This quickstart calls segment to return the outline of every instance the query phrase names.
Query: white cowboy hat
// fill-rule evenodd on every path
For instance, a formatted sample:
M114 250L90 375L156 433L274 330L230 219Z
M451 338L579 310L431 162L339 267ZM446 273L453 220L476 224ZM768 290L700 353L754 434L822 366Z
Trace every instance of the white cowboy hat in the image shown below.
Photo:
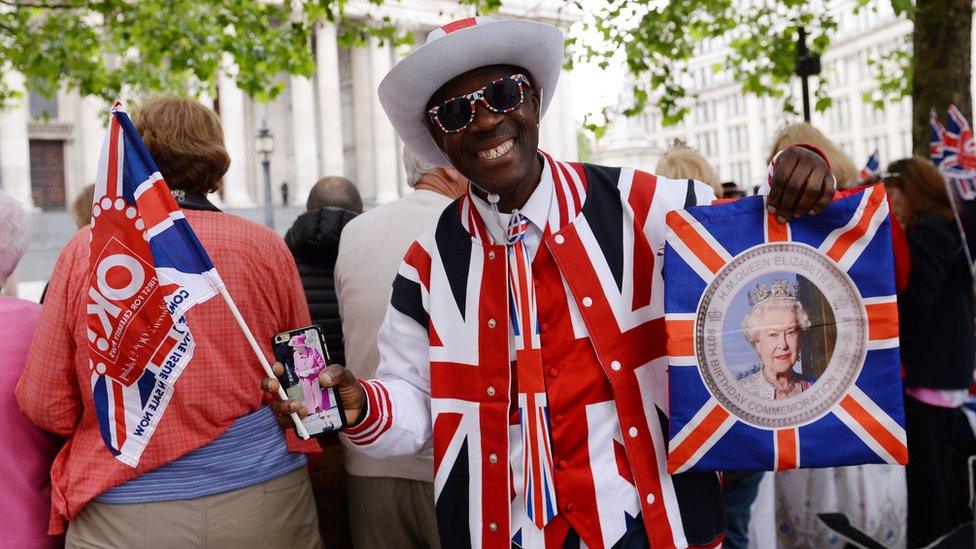
M429 133L425 124L427 102L438 89L453 78L476 68L493 65L515 65L528 70L532 86L541 92L541 116L545 113L554 93L564 59L564 36L559 29L550 25L526 20L494 20L488 17L472 17L452 22L432 31L425 42L391 69L378 87L379 100L399 137L417 157L435 166L450 166L449 160L439 149Z

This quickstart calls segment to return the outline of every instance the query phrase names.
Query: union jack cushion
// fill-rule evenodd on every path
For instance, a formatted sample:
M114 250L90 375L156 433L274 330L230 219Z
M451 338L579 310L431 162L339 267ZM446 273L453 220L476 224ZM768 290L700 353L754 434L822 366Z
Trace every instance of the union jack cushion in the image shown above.
M668 213L664 268L670 402L669 472L775 470L875 463L906 463L907 457L900 373L898 326L888 205L882 185L835 201L824 213L780 224L765 211L765 197L753 197L726 204L697 207Z

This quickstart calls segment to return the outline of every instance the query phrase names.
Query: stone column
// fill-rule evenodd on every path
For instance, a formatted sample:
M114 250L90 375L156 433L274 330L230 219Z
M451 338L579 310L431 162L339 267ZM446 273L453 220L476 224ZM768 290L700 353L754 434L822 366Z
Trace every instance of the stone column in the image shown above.
M253 145L253 136L246 134L245 95L225 72L231 63L228 56L225 60L225 69L218 76L220 119L223 127L225 146L231 161L229 168L223 179L223 201L228 207L247 208L256 206L254 199L248 191L247 181L248 175L247 165Z
M364 201L369 202L374 202L377 194L374 170L373 125L372 107L375 102L373 96L376 92L372 85L372 78L370 62L370 48L364 47L351 48L353 110L355 123L355 150L357 181L353 181L359 189Z
M293 161L294 180L291 184L293 195L289 200L293 203L303 203L307 200L310 190L319 178L318 157L319 148L316 133L315 95L312 80L299 76L290 76L290 82L292 143L294 148Z
M24 84L24 77L19 73L10 71L6 75L6 83L11 89L21 92L21 98L14 100L6 110L0 111L0 187L30 210L34 209L31 190L30 157L29 147L28 124L30 118L28 97Z
M372 74L372 81L370 89L370 96L372 104L373 134L373 170L376 187L376 201L383 203L399 198L399 178L400 170L398 169L399 155L397 150L399 143L394 130L379 101L377 90L380 83L392 67L392 52L389 43L381 44L374 38L370 38L369 45Z
M317 69L316 76L318 105L319 167L319 177L345 174L342 126L340 80L337 39L335 26L326 21L316 29L316 57Z

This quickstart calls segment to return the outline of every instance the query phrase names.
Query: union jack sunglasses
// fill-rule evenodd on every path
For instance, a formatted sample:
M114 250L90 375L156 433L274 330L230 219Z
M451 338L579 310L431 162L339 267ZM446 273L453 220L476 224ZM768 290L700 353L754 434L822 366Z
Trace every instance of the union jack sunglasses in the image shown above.
M467 128L474 119L476 111L476 103L480 101L488 109L497 113L506 113L517 109L524 102L524 86L531 86L527 77L522 74L515 74L494 80L475 92L449 99L430 109L427 116L445 133L457 133Z

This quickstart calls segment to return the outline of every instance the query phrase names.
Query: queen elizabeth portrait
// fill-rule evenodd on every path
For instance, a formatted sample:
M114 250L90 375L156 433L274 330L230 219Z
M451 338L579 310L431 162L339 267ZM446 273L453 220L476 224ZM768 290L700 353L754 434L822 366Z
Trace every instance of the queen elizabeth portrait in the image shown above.
M797 297L797 284L784 279L777 279L768 284L758 284L748 294L749 311L742 320L742 331L746 340L753 348L758 356L758 364L753 372L738 380L744 389L758 396L769 399L781 399L796 395L810 387L813 381L804 377L799 370L799 343L801 332L812 326L809 315Z

